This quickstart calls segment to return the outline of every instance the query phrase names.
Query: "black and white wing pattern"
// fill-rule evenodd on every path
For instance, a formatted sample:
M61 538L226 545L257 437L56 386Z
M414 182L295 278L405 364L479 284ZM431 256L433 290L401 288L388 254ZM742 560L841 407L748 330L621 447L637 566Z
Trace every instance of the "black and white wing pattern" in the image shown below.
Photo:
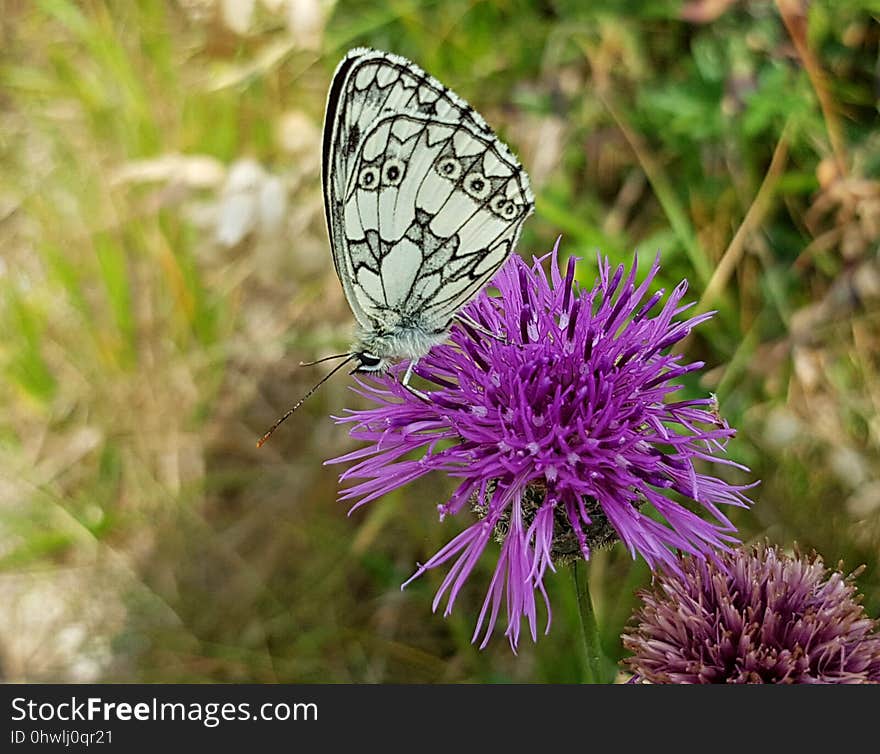
M405 58L385 52L360 48L351 51L338 66L329 91L323 136L323 185L326 214L335 266L353 313L363 328L377 328L394 321L414 322L425 328L445 328L457 311L487 283L513 250L525 218L532 212L534 201L524 169L477 112L453 92Z

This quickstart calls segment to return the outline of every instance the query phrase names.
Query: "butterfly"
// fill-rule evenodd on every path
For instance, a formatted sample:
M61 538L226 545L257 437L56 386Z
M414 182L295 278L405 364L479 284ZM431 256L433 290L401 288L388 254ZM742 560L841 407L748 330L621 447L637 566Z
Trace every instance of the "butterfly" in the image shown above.
M454 319L468 320L459 311L488 283L515 248L523 223L535 207L527 173L482 117L460 97L405 57L375 49L355 48L344 57L334 73L328 94L323 131L322 180L326 219L335 269L358 326L350 352L332 358L346 358L265 434L261 443L328 378L347 363L354 362L353 373L384 373L395 360L410 361L401 383L407 387L418 360L446 339Z

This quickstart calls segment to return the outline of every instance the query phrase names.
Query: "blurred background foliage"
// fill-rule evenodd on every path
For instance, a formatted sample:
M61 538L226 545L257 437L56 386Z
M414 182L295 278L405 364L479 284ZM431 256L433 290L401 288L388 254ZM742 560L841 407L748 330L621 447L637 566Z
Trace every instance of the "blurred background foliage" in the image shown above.
M334 67L346 50L361 43L408 55L468 99L518 151L533 180L539 202L518 250L525 256L546 251L561 233L564 252L582 256L588 283L597 249L617 262L662 251L664 286L687 276L693 300L720 313L685 344L687 355L708 364L689 394L718 393L721 412L740 433L728 452L762 480L753 510L733 516L743 538L818 549L829 564L868 565L859 581L869 613L880 613L880 158L877 0L665 0L653 3L606 0L443 0L198 0L118 2L2 0L0 8L0 666L3 680L338 682L578 681L581 677L576 608L566 573L550 578L553 632L513 656L501 635L482 653L468 643L493 563L489 552L448 620L430 613L438 571L399 591L411 571L463 526L461 521L437 522L435 506L451 489L443 478L416 485L349 516L336 499L338 469L321 465L353 444L328 416L359 404L344 376L333 380L259 452L254 439L323 372L296 364L346 347L352 321L330 263L320 195L320 132L325 94ZM599 553L590 569L608 665L621 655L619 636L648 571L619 547Z

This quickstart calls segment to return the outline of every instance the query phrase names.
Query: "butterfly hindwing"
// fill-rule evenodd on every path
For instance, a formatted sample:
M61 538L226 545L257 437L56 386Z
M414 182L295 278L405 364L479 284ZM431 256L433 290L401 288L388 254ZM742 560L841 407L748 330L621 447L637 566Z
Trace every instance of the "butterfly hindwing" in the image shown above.
M478 292L513 250L523 222L534 206L526 175L516 160L476 112L455 94L407 60L391 54L363 49L352 51L339 66L331 86L324 129L324 181L325 203L335 265L351 308L362 327L377 327L395 317L421 323L426 328L444 328L457 310Z

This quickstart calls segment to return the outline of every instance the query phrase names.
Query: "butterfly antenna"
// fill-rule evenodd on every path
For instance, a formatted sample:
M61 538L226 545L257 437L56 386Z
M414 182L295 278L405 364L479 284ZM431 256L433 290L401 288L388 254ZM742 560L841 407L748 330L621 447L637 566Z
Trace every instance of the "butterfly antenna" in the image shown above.
M341 354L332 355L321 358L317 360L306 362L300 362L299 365L301 367L305 367L312 366L329 361L337 359L351 356L351 353L346 352Z
M287 419L314 393L328 380L337 372L348 363L355 358L356 354L343 354L348 357L335 367L313 387L293 406L271 426L269 430L258 440L257 447L260 448L269 438L280 425Z

